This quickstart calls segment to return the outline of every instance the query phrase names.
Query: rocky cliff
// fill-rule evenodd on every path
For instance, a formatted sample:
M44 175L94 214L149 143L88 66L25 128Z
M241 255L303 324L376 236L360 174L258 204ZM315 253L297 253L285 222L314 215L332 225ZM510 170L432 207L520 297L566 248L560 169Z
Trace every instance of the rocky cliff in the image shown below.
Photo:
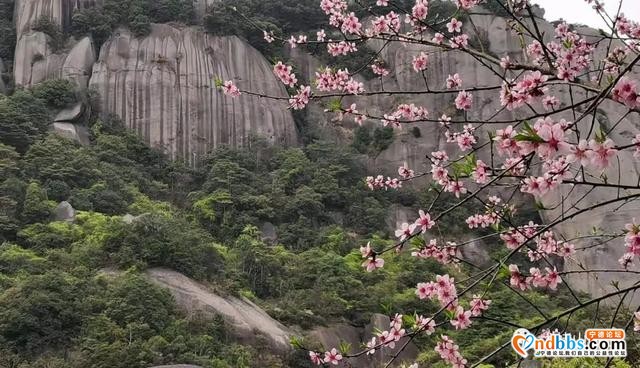
M101 112L116 114L151 144L163 148L175 158L180 157L193 162L201 155L222 144L237 146L245 145L252 133L280 145L292 145L297 143L295 124L286 104L249 97L233 100L226 97L215 88L215 79L233 80L242 88L286 97L286 91L273 75L270 65L261 54L237 37L212 37L197 27L186 27L178 25L152 25L150 34L143 38L134 38L127 29L120 29L103 45L98 56L90 38L68 39L62 49L52 49L50 35L32 30L34 23L44 15L63 29L69 26L73 9L100 5L98 0L17 0L15 20L18 32L14 68L15 85L28 87L48 79L65 78L75 82L80 91L89 87L100 92ZM197 15L202 18L212 0L194 0Z

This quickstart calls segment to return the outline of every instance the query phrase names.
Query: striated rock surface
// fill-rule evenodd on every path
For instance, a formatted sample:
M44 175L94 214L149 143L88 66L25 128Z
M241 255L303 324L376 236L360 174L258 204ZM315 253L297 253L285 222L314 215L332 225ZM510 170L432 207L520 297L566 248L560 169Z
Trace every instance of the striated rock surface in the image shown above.
M265 341L276 351L284 352L290 349L289 338L292 334L286 327L270 317L267 313L246 298L238 298L230 296L222 297L210 291L206 287L183 275L174 271L163 269L150 269L147 273L148 278L156 284L169 290L180 307L188 313L202 312L212 314L221 315L232 328L233 332L240 341L249 344L255 344L261 341Z
M76 82L79 88L85 88L91 71L91 67L95 61L95 53L90 39L86 37L79 41L71 39L67 41L67 47L63 50L53 50L49 44L49 36L41 32L36 32L31 29L40 17L47 17L64 29L69 27L73 11L77 8L92 7L101 2L94 0L16 0L15 11L15 18L17 34L14 68L14 76L15 84L28 87L48 79L67 78Z
M54 132L59 135L66 138L73 140L83 145L90 145L90 135L88 129L84 126L66 122L55 122L52 126Z
M4 72L5 74L5 67L3 62L1 58L0 59L0 94L2 94L6 93L6 86L3 77Z
M90 84L101 94L103 111L117 114L135 131L152 145L163 147L175 157L193 158L221 144L240 146L246 144L250 135L255 134L266 138L272 143L282 145L296 144L296 133L293 119L285 104L246 95L238 99L229 98L215 88L215 79L234 80L241 89L278 96L287 96L284 88L273 75L271 67L260 53L236 37L212 37L195 28L178 28L168 25L153 25L151 35L137 40L124 28L103 45L98 62L94 66Z

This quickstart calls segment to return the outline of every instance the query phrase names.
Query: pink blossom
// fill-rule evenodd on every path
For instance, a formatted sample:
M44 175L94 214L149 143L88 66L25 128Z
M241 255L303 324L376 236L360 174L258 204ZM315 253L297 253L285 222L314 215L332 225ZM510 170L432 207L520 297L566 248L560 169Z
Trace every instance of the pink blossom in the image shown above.
M413 67L416 72L420 72L426 70L428 66L428 56L426 53L422 52L418 56L414 56L413 59L412 63Z
M414 171L409 168L406 162L405 161L404 165L399 167L398 172L400 176L401 177L405 179L409 179L414 177Z
M320 354L317 353L313 351L309 351L309 356L312 363L318 365L322 365L323 361L320 355Z
M418 315L416 319L416 325L421 329L428 335L431 335L435 330L436 324L433 318L428 318L421 316L423 315Z
M413 224L409 225L408 223L404 223L401 225L401 229L397 229L395 232L395 236L401 240L399 241L403 241L412 236L415 230L416 226L417 225Z
M385 267L384 266L384 261L382 258L376 257L370 257L362 263L362 267L364 267L365 268L367 272L372 272L377 269Z
M234 98L240 96L241 94L240 90L234 84L232 81L225 81L222 88L224 94Z
M464 311L463 306L458 306L455 312L455 317L450 321L451 325L455 327L456 330L461 329L465 329L469 327L472 323L471 319L472 311Z
M296 95L289 99L289 103L291 107L295 110L299 110L304 109L309 102L310 101L311 89L309 86L300 86Z
M447 28L449 33L457 33L461 32L462 26L462 22L456 19L457 18L452 18L447 24Z
M322 29L316 33L317 41L320 42L324 42L326 38L326 33L324 29Z
M462 87L462 80L457 72L453 75L449 75L447 78L446 83L446 87L450 89Z
M469 110L471 107L473 102L473 98L472 94L463 90L462 92L461 90L455 100L456 108L460 110Z
M442 33L436 32L432 40L432 42L438 45L442 44L444 40L444 36Z
M284 64L280 60L274 67L274 73L282 82L284 84L290 87L294 87L297 82L297 79L295 75L292 71L292 67Z
M367 347L367 351L366 355L371 355L375 354L376 350L375 348L376 346L376 338L374 337L373 336L371 340L367 342L366 347Z
M612 92L613 98L617 101L624 103L627 107L631 108L635 108L640 107L640 95L637 86L637 82L627 77L622 77L618 82Z
M356 14L352 12L344 19L342 26L342 31L349 34L359 34L362 27L362 24L360 23L358 18L354 15Z
M430 214L426 213L422 210L419 210L419 218L416 220L415 225L418 228L423 232L425 232L430 229L435 225L435 221L432 220Z
M377 0L376 3L377 6L388 6L388 0Z
M595 140L590 140L589 145L590 150L587 154L590 160L591 165L598 169L602 170L607 169L610 165L612 161L617 155L617 150L614 148L615 146L614 142L610 139L606 139L603 143L601 143Z
M420 299L424 299L431 298L436 293L435 284L431 282L427 283L419 283L417 286L416 290L416 294L419 298Z
M492 301L490 300L485 300L480 297L481 296L475 295L474 294L473 299L470 303L471 311L472 316L477 317L482 315L489 307Z
M640 158L640 134L637 134L633 140L632 139L632 143L636 146L636 149L634 153L634 157L639 158Z
M330 351L325 352L324 363L330 363L336 365L340 364L339 363L343 358L341 354L334 348Z
M263 31L263 36L264 40L268 43L272 43L275 39L272 30L271 32Z

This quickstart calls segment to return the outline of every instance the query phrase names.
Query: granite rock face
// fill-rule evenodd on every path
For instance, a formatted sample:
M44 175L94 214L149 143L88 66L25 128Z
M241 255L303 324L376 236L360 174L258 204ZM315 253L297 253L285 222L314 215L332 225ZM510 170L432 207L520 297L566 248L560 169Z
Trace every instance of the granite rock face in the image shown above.
M250 301L245 298L238 298L231 296L221 296L212 292L205 286L177 272L164 269L149 269L146 276L154 283L168 290L173 296L178 306L189 314L202 313L222 316L231 327L233 333L241 342L254 345L266 341L273 350L279 352L285 352L290 349L289 340L291 333L286 327L270 317L266 312Z
M237 99L228 98L214 86L216 78L235 81L240 88L270 95L287 96L284 88L276 79L269 64L260 53L236 37L212 37L195 28L178 28L168 25L152 25L152 31L148 37L137 39L124 29L120 30L102 46L98 62L94 65L90 85L100 93L103 111L118 114L127 125L152 145L162 147L174 157L182 157L191 160L221 144L240 146L247 144L249 136L253 134L264 137L273 144L289 145L297 143L295 124L286 104L247 95Z
M95 52L89 38L84 38L79 41L69 39L63 50L53 50L49 44L49 36L41 32L32 31L32 28L39 18L45 17L50 19L62 29L67 29L70 25L72 14L75 9L95 6L101 2L94 0L16 0L15 9L15 17L17 37L14 67L14 76L15 84L28 87L45 80L65 77L77 82L80 88L86 87L92 64L95 60Z

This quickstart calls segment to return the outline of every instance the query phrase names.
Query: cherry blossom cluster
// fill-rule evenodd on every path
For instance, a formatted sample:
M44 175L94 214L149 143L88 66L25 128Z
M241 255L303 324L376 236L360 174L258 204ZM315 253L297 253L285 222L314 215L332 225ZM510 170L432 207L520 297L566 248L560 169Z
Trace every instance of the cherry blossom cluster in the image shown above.
M631 20L627 18L624 14L620 14L617 19L616 24L616 30L624 36L635 39L640 39L640 23Z
M544 47L539 41L534 41L526 47L527 55L532 58L532 62L536 65L543 66L548 57L555 57L553 64L557 71L557 77L562 80L568 81L572 81L589 67L592 57L594 46L588 43L585 39L575 32L571 31L569 25L565 23L560 23L555 30L555 41L547 43Z
M276 76L280 79L283 84L290 87L294 87L297 82L298 82L296 76L292 71L292 66L285 65L280 60L274 67L273 71Z
M322 354L312 351L309 352L309 356L312 363L318 365L322 365L323 363L337 365L343 360L343 356L339 353L335 347L333 349L324 353L324 357L323 359Z
M634 313L634 331L639 332L640 330L640 311Z
M552 231L547 231L535 238L536 250L529 250L528 254L530 261L538 261L547 256L553 255L558 256L563 258L571 256L575 254L575 246L571 243L566 242L562 240L557 240Z
M367 245L360 248L361 255L366 260L361 264L368 272L372 272L376 269L384 267L384 261L382 258L378 257L371 247L370 243L367 243Z
M299 110L304 109L310 100L311 92L311 88L308 86L301 86L298 90L296 95L292 96L289 100L290 107L295 110Z
M452 365L453 368L465 368L467 365L467 360L463 358L463 357L459 351L459 347L452 339L445 335L441 335L442 340L436 345L435 350L440 356L442 359Z
M435 239L431 239L428 244L412 252L411 255L418 258L425 259L433 259L442 264L445 265L458 262L458 258L456 258L457 250L457 244L451 242L447 242L446 246L438 246L438 241Z
M526 73L522 79L514 85L504 82L502 88L500 98L501 104L506 107L510 111L533 102L537 98L543 97L548 89L544 84L548 79L548 76L543 75L540 71ZM556 102L547 100L546 104L552 105Z
M612 92L613 96L615 100L625 104L628 107L632 109L640 107L640 93L636 81L626 77L622 77L618 82Z
M514 264L509 265L510 279L510 285L524 291L533 288L547 288L553 290L557 289L558 284L562 282L559 274L555 268L552 270L547 267L545 268L546 274L543 274L541 270L537 268L530 268L530 276L524 276L519 270L519 266Z
M364 92L364 87L362 82L358 82L350 76L348 69L334 71L330 68L325 68L316 73L316 86L319 91L327 92L332 91L340 91L349 94L355 95Z
M366 184L371 190L380 189L397 189L401 187L402 183L401 179L395 178L385 177L381 175L375 176L377 177L370 176L365 179Z
M632 223L627 224L626 227L627 232L625 236L625 240L626 252L620 260L621 265L626 268L631 264L635 257L640 256L640 224L637 224L634 219Z
M483 228L487 228L495 225L499 225L502 217L509 213L513 213L515 209L513 204L503 204L501 199L496 196L490 196L486 207L486 212L483 214L476 214L467 218L466 223L470 229Z
M470 151L477 142L477 138L475 136L475 127L471 124L467 124L463 126L463 130L459 132L452 132L448 129L446 130L445 135L448 143L457 143L457 144L461 151Z

